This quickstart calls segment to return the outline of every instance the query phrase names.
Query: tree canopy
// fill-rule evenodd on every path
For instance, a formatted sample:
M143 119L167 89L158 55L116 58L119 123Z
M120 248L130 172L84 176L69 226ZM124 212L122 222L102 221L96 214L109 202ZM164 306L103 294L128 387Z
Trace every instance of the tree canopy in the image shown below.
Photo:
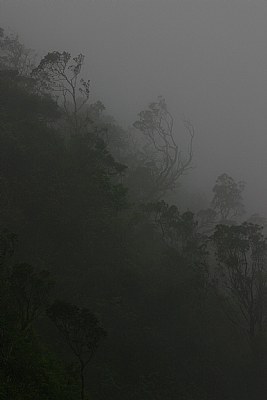
M188 142L185 150L175 127L175 116L168 111L167 102L160 97L139 114L134 130L122 128L106 111L102 101L91 102L89 80L83 76L84 55L73 56L67 51L53 51L44 56L36 66L32 64L32 51L27 50L16 35L8 35L0 28L0 353L0 398L16 400L138 399L229 400L264 399L267 392L266 291L266 241L263 217L255 213L244 222L244 184L223 173L216 180L211 201L204 210L193 211L179 205L179 194L184 189L181 184L173 205L168 200L169 192L177 190L181 177L192 168L195 130L192 123L184 122Z

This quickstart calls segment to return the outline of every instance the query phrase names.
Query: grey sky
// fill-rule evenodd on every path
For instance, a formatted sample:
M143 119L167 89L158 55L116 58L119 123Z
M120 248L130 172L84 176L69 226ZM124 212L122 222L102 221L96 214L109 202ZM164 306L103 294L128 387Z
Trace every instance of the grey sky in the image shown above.
M179 118L184 115L194 123L197 135L195 145L195 169L188 178L198 188L210 189L219 173L226 172L247 182L246 197L251 210L267 214L267 156L267 1L253 0L116 0L0 0L0 26L18 32L25 44L43 53L52 50L67 50L74 53L83 52L86 56L86 73L91 80L94 94L106 104L108 111L124 124L129 124L135 120L137 112L160 94L165 97L173 114Z

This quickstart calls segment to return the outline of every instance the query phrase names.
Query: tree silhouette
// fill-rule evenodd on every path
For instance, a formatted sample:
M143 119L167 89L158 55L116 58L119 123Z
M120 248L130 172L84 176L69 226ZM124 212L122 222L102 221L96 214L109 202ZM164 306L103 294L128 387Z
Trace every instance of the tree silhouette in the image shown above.
M244 213L244 207L243 203L242 194L245 186L244 182L235 182L234 179L225 173L217 178L213 191L214 195L211 204L212 208L219 213L221 220L225 220L236 217Z
M48 315L54 323L59 331L62 335L75 356L78 360L80 368L81 390L81 399L84 400L85 393L84 374L87 366L95 353L101 339L105 337L106 333L99 323L95 315L85 308L81 309L74 305L60 301L56 301L48 310Z
M72 58L70 53L65 51L61 52L55 51L47 54L40 62L37 68L32 71L32 76L39 84L39 89L41 92L50 93L56 96L62 106L63 111L73 133L76 134L80 133L86 126L90 118L87 112L81 119L81 112L89 100L90 90L90 80L85 80L79 76L84 62L84 55L80 54Z
M139 120L134 123L134 127L142 132L147 141L146 154L146 164L150 169L152 184L151 189L147 195L147 201L158 200L164 196L168 190L174 189L181 176L191 168L193 153L193 141L195 133L193 125L188 121L184 121L184 125L189 137L189 141L187 154L185 158L175 136L174 127L174 118L168 110L165 99L160 96L157 101L150 104L147 110L139 112Z
M212 237L215 245L218 263L218 286L226 296L230 303L230 310L228 314L232 321L242 327L244 327L249 339L251 346L254 346L256 338L264 331L266 322L267 312L267 272L266 268L267 244L266 239L262 234L262 228L253 224L243 223L242 225L234 226L218 225L215 232Z

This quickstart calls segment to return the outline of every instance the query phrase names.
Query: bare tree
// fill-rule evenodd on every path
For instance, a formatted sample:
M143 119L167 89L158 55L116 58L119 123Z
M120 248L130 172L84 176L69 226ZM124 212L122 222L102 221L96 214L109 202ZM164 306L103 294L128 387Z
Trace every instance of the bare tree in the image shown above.
M189 137L188 149L185 157L180 146L177 142L176 136L174 130L174 119L168 109L164 98L159 97L157 102L151 103L147 110L139 112L139 120L134 123L134 127L142 132L146 139L146 156L150 159L151 171L152 171L151 178L153 182L152 188L148 194L148 200L156 200L165 195L167 191L174 189L180 177L186 173L191 167L193 155L193 141L195 133L193 125L187 120L184 121L184 126Z

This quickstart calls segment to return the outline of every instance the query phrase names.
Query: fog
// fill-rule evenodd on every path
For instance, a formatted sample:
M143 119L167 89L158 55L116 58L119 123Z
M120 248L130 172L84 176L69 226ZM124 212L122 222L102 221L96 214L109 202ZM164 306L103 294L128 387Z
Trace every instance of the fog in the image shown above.
M265 182L267 167L267 0L0 0L0 398L15 400L106 400L215 400L263 400L267 392L267 188ZM34 63L28 50L33 49L37 55Z
M40 55L53 50L66 50L75 54L81 52L86 55L86 66L84 70L90 79L93 96L102 100L110 113L125 127L135 121L137 113L160 94L164 96L171 111L177 121L184 116L193 122L196 132L194 151L194 169L187 177L184 184L195 187L196 191L210 192L217 176L225 171L238 180L244 180L247 184L245 195L246 204L249 211L267 214L267 192L265 181L267 166L266 152L267 142L267 50L266 46L267 32L267 2L242 0L179 0L175 1L151 0L96 1L82 0L0 0L0 25L7 30L17 32L26 46L36 49Z

